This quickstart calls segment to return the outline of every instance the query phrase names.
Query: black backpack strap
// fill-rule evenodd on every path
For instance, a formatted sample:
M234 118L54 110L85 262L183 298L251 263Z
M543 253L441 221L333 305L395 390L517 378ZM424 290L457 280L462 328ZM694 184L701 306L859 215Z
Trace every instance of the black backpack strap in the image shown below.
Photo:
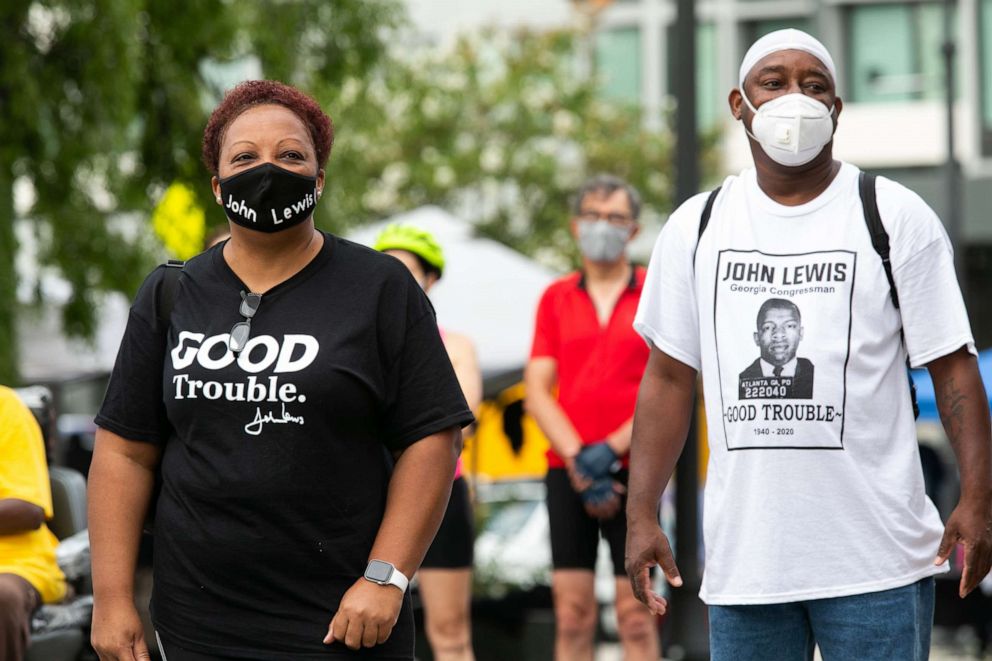
M171 322L171 316L177 296L179 285L179 280L185 266L186 261L169 259L165 265L165 269L156 302L156 314L159 327L166 333ZM143 532L150 535L154 534L155 513L162 486L161 466L159 463L155 472L155 480L149 506L143 526Z
M179 279L185 265L185 261L169 259L165 266L166 266L161 287L157 301L157 319L164 328L168 328L171 318L172 311L176 300Z
M876 190L876 176L862 171L859 176L859 191L863 207L864 216L870 235L873 247L882 260L883 266L890 288L890 295L895 308L899 310L900 306L891 266L889 236L882 223L877 203Z
M876 176L862 171L859 176L859 192L862 202L865 221L869 231L873 247L882 260L883 266L890 288L890 295L894 306L898 311L900 307L898 295L891 268L889 236L882 223L877 203ZM916 389L912 374L908 356L907 357L907 373L909 382L912 405L915 419L919 417L919 408ZM904 329L900 328L900 338L905 346Z
M692 261L694 267L696 253L704 232L709 223L713 206L722 186L720 186L711 191L706 201L705 205L701 214L696 246L693 251Z

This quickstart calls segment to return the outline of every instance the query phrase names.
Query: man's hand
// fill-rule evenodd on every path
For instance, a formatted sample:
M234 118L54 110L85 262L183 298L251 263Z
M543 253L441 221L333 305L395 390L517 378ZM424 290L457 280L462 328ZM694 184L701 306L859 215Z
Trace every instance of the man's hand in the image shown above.
M606 477L620 457L604 440L596 443L585 445L575 458L574 464L576 472L590 480L595 480Z
M646 606L655 615L665 614L668 602L652 590L650 571L651 567L660 566L669 584L675 587L680 587L682 583L668 540L657 524L653 522L647 522L643 525L637 525L631 522L629 526L626 543L625 566L635 597Z
M959 595L962 599L979 584L992 568L992 503L988 502L975 504L960 502L948 519L934 564L941 565L947 560L956 544L963 544L965 551L964 565L959 586Z
M596 519L605 520L613 518L619 512L621 505L621 496L626 490L622 484L608 477L604 477L593 482L591 486L581 493L584 508L589 515Z
M364 578L359 578L343 597L337 611L330 621L328 632L323 641L326 645L336 641L343 642L349 649L356 650L384 643L389 637L398 619L403 600L403 592L393 585L379 585L371 582Z
M992 560L992 439L988 401L975 356L968 351L968 347L961 347L956 351L928 363L927 367L933 380L938 411L950 444L957 459L962 494L958 505L948 519L935 563L940 565L947 560L955 545L962 544L965 548L965 562L959 587L959 596L964 597L979 584L989 571Z
M130 598L122 598L111 601L99 598L95 601L92 621L91 642L101 661L150 661L151 657L143 635L143 626L133 602Z

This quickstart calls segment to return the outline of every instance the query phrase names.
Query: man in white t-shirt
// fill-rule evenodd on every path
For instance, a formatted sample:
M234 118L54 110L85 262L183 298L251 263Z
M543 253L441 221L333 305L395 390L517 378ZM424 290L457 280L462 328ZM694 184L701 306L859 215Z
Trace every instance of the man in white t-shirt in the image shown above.
M705 570L700 597L709 605L712 659L811 659L815 644L825 659L926 659L933 614L933 575L947 571L946 559L958 543L965 547L960 596L977 586L992 564L992 456L988 402L979 375L969 323L954 271L951 246L937 216L915 193L888 179L877 178L877 207L891 246L891 267L899 308L869 234L856 167L833 159L831 145L842 103L836 94L836 69L824 46L804 32L783 29L760 38L746 54L728 103L749 137L755 167L726 179L713 203L709 224L699 231L707 193L691 198L671 215L655 247L634 326L652 347L634 418L628 508L627 568L636 596L657 613L668 604L651 590L647 569L659 564L672 586L682 585L668 542L657 524L657 503L686 439L698 371L702 370L710 447L704 514ZM935 384L940 413L961 472L961 499L945 525L924 492L906 365L907 356L912 367L927 366ZM803 357L816 368L807 393L799 387L799 359L791 376L749 372L771 300L791 302L793 315L774 302L778 339L771 339L766 363L793 356L801 337ZM743 320L758 319L757 333Z

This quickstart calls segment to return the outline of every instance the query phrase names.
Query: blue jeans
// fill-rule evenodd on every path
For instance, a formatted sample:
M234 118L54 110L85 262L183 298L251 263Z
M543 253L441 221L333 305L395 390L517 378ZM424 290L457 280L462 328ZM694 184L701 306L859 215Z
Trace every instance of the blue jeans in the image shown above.
M824 661L843 661L856 659L860 661L924 661L928 659L934 607L934 579L930 577L904 587L852 596L767 605L709 606L711 661L807 661L812 659L814 647L818 645Z

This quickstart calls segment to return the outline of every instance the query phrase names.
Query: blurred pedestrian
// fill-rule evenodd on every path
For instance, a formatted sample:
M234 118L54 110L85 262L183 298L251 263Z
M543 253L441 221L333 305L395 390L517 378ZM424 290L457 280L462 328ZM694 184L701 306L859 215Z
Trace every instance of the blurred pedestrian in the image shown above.
M699 369L705 389L710 454L705 493L705 569L700 596L709 606L710 648L713 660L811 659L816 644L825 660L927 659L934 607L934 575L945 572L953 546L964 544L966 560L959 587L962 598L976 586L992 562L992 471L988 401L978 373L973 337L954 271L952 248L937 216L915 193L891 180L871 177L832 156L832 140L842 108L833 59L821 43L799 30L780 30L758 39L745 54L729 104L748 137L755 166L725 180L718 193L696 195L673 213L657 241L635 326L652 347L635 415L628 514L628 571L638 597L658 613L667 603L651 591L647 568L660 564L672 586L682 584L667 541L657 524L657 502L685 442ZM906 362L928 368L934 381L941 416L961 470L962 498L944 526L924 490ZM807 367L794 355L800 338ZM751 371L755 343L763 353ZM800 383L800 370L808 374L809 388Z
M417 575L419 593L423 607L427 636L435 661L473 661L470 615L474 535L473 514L468 486L463 474L462 460L460 456L455 469L451 495L442 523ZM415 226L393 224L384 229L376 239L374 248L400 259L427 295L441 278L445 264L443 249L431 233ZM441 328L441 336L469 407L476 414L482 398L482 380L474 343L467 336Z
M628 262L626 246L639 230L640 197L634 188L617 176L599 175L587 181L575 197L571 228L582 255L582 269L552 283L539 301L531 358L525 369L526 407L552 444L548 454L547 493L553 566L552 586L556 624L556 659L566 661L592 660L597 622L594 576L600 534L609 542L616 581L616 608L619 634L626 660L659 658L658 633L651 612L636 600L624 575L625 520L623 511L631 428L637 390L649 351L631 327L645 278L645 270Z
M44 522L53 516L52 497L41 429L32 413L11 389L0 386L0 661L22 661L29 643L31 616L41 604L61 601L67 592L65 579L56 562L55 551L58 541Z
M473 421L439 336L431 305L401 263L372 250L315 229L312 213L322 193L332 140L332 123L314 100L292 87L271 81L249 81L232 89L212 114L204 133L203 154L216 198L229 219L231 238L189 260L172 285L165 266L151 273L136 297L102 409L90 477L90 516L95 604L92 640L102 659L140 659L147 653L133 599L133 577L138 541L158 467L161 472L161 492L155 511L153 621L167 659L413 659L413 618L406 589L441 521L460 444L460 428Z

